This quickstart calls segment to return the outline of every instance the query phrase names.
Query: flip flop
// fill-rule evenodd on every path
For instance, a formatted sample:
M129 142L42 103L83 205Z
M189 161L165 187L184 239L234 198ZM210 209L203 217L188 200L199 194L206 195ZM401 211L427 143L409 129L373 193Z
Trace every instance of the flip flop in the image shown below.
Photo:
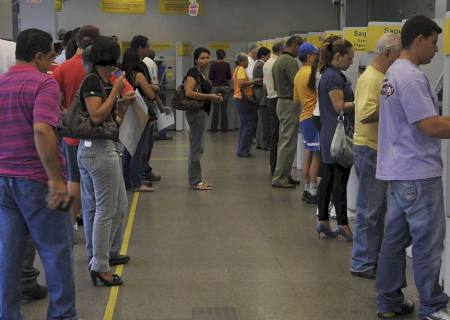
M207 191L212 190L212 185L204 182L200 182L197 184L192 186L193 189L196 190Z
M150 186L144 184L139 187L135 189L135 192L153 192L154 190L154 188Z

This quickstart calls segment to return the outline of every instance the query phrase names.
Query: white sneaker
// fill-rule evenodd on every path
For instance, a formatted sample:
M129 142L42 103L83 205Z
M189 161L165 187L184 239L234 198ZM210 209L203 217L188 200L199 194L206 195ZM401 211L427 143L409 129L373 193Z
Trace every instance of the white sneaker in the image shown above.
M421 319L424 320L450 320L450 316L446 308L444 308L429 315Z

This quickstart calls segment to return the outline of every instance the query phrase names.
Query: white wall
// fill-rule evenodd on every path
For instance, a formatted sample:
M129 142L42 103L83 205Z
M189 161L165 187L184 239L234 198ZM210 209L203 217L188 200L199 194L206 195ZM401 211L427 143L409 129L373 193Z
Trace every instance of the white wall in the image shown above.
M214 41L245 42L288 35L290 31L309 31L331 29L336 29L338 25L338 12L336 7L328 0L303 1L285 0L203 0L203 15L196 17L173 15L159 15L158 0L147 0L147 14L141 15L101 14L98 0L68 0L63 2L63 12L58 13L58 28L70 29L85 24L97 25L103 34L117 35L120 40L129 40L132 36L140 33L149 37L151 41Z
M0 38L12 39L13 37L13 32L12 11L12 1L10 0L2 0L4 1L0 1Z

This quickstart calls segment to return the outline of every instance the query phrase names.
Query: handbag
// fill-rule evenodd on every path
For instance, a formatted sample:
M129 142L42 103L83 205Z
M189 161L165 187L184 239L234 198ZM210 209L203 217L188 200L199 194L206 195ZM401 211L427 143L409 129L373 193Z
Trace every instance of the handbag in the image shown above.
M184 81L177 89L171 101L171 106L177 110L184 111L190 111L199 110L204 107L205 100L198 100L186 97L185 92ZM194 91L201 92L199 85L201 79L196 79L196 84L194 87Z
M80 88L76 94L70 108L61 118L57 128L57 132L59 136L80 139L101 139L118 141L119 133L119 128L117 123L114 119L116 106L114 106L110 115L99 125L93 123L89 115L85 102L81 99L81 95L80 91L84 82L80 86Z
M345 119L343 110L338 117L338 121L332 141L330 149L330 153L332 158L340 165L346 168L352 167L353 162L353 140L346 132L344 121Z

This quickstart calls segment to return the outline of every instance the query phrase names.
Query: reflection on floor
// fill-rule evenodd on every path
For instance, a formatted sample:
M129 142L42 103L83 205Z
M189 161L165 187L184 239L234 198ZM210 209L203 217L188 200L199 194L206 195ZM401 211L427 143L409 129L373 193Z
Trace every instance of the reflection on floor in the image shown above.
M254 150L254 159L235 158L237 132L208 134L202 164L206 180L215 186L212 192L191 191L187 184L187 134L178 133L173 141L156 142L152 163L153 169L164 177L157 185L154 193L140 195L134 226L128 251L132 259L124 274L124 285L120 290L113 320L290 320L314 319L355 320L376 319L374 281L351 277L349 270L352 245L341 240L319 240L314 230L315 220L315 207L303 204L300 199L302 189L284 190L271 188L267 152ZM90 282L82 244L80 240L75 249L77 307L81 320L102 320L110 290L106 288L94 288ZM44 319L47 301L39 301L22 307L27 319ZM408 295L418 301L413 280L409 279Z

